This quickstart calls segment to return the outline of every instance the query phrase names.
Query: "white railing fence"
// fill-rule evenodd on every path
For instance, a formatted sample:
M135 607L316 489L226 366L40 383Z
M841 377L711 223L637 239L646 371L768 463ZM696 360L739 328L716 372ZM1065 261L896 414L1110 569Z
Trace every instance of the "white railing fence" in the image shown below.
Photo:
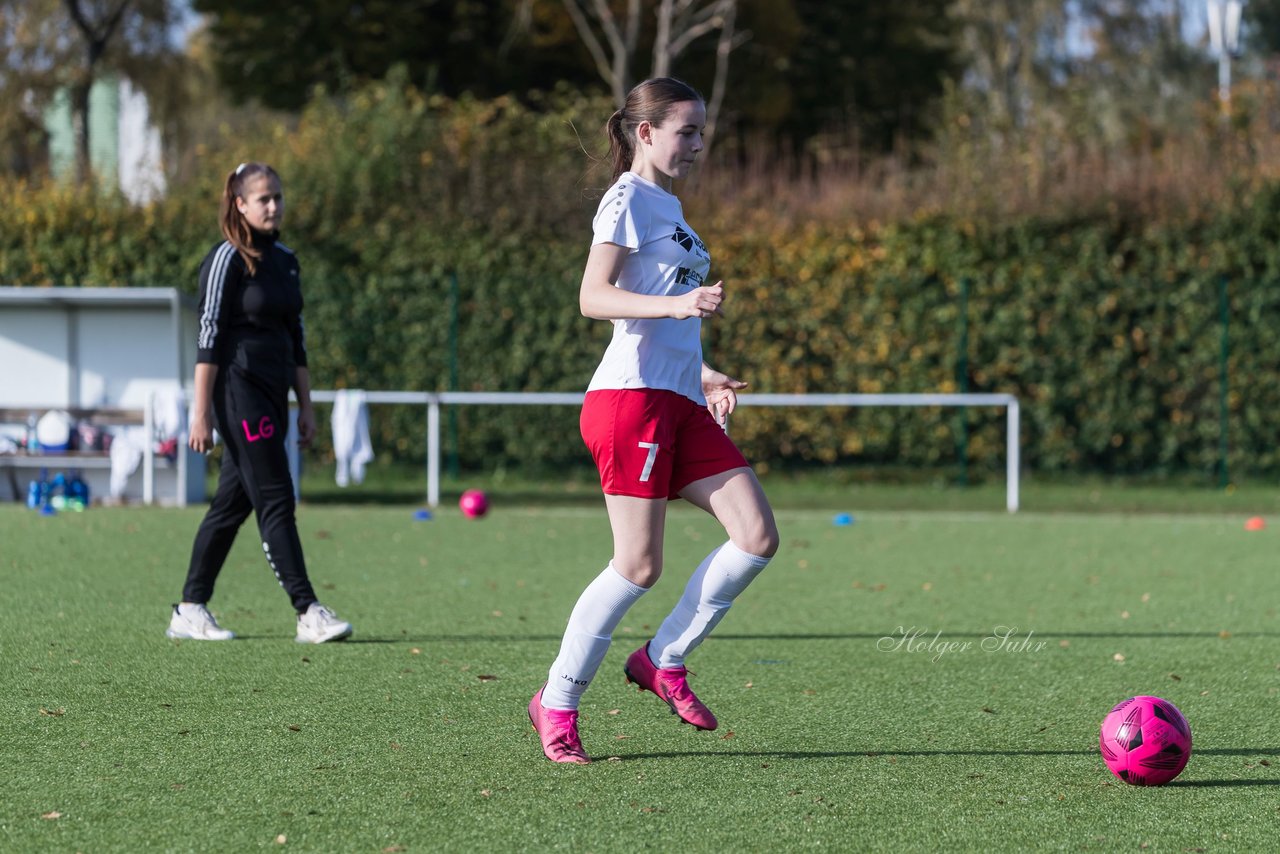
M747 394L739 396L739 407L768 406L835 407L1003 407L1006 411L1006 508L1011 514L1019 509L1020 445L1020 408L1016 397L1007 394ZM504 406L523 405L581 405L584 393L522 392L445 392L365 391L366 401L371 404L414 405L425 407L427 427L427 504L432 507L438 506L440 498L440 414L442 406L455 405ZM288 446L295 485L299 482L300 462L291 418ZM337 391L312 391L313 402L331 403L336 399Z

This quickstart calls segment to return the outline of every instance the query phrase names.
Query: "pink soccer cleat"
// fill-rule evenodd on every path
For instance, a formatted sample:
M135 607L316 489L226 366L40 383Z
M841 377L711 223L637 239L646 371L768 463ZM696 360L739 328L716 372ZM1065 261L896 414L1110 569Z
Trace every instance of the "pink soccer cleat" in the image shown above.
M528 709L529 718L541 741L546 758L558 763L587 764L591 761L583 750L577 729L578 712L574 710L545 709L541 703L543 690L541 687L531 700Z
M624 671L628 682L635 684L642 690L651 691L667 703L673 713L683 721L700 730L715 730L718 724L714 715L696 696L688 686L687 678L688 670L684 667L659 669L650 661L647 644L630 655L624 667Z

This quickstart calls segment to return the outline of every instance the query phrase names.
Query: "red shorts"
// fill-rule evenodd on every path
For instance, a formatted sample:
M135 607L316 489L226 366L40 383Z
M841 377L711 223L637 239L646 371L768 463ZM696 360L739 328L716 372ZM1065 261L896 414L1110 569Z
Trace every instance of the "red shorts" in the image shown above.
M677 498L679 491L695 481L748 465L747 461L706 408L673 391L658 389L606 389L587 392L580 419L581 432L599 470L604 494L649 498Z

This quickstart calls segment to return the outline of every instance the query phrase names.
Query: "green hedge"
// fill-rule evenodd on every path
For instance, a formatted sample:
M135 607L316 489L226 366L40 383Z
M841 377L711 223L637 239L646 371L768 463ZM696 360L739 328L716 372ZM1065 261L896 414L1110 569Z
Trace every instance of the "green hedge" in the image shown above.
M1280 473L1275 443L1280 407L1277 276L1280 187L1263 187L1234 207L1197 220L1152 222L1106 213L1093 217L1040 216L996 225L940 215L872 227L831 221L794 222L766 211L693 199L691 219L713 251L715 275L728 283L727 317L710 324L705 336L709 361L769 392L1009 392L1023 401L1023 459L1032 470L1121 473L1214 472L1219 460L1220 281L1229 281L1229 449L1233 473ZM451 101L425 96L392 82L341 101L319 96L295 124L207 144L208 175L148 207L64 187L0 182L0 283L37 286L174 285L194 293L197 264L216 239L216 200L224 170L249 157L270 160L286 178L287 239L302 259L314 384L319 388L444 389L485 390L581 390L608 340L609 326L579 317L576 297L596 200L607 179L582 152L580 136L595 155L605 106L560 91L536 103ZM1003 469L1004 419L997 411L746 409L733 419L733 433L752 457L764 465L847 462L935 467L954 465L962 432L975 471ZM473 407L457 412L462 464L552 467L587 462L571 408ZM426 424L419 410L375 409L376 448L419 460ZM963 291L967 286L967 375L959 377ZM453 282L458 293L457 363L451 364Z

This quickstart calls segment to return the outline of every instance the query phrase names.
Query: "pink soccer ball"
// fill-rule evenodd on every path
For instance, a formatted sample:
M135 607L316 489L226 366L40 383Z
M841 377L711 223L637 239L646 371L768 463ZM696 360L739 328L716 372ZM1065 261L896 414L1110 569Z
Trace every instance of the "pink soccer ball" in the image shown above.
M478 518L484 516L488 509L487 496L482 490L471 489L463 492L460 498L459 506L463 514L469 518Z
M1109 770L1125 783L1141 786L1159 786L1173 780L1185 767L1192 751L1192 738L1189 725L1177 707L1170 702L1155 696L1142 695L1129 698L1116 705L1102 721L1099 741L1101 753Z

